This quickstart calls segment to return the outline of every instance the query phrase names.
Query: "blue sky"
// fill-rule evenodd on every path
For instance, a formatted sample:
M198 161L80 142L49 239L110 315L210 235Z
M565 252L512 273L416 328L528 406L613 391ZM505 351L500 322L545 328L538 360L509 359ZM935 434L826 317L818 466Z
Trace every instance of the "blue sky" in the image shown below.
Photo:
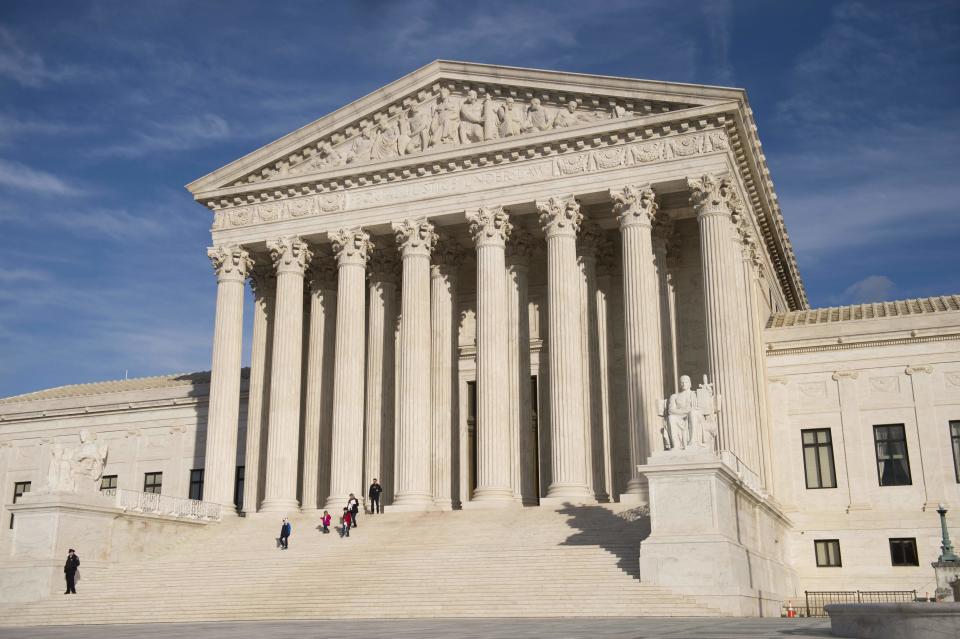
M166 1L63 2L6 0L0 11L0 397L70 383L208 369L216 285L205 252L211 215L191 200L182 185L437 58L747 88L811 303L817 306L960 292L956 248L960 233L960 3L947 1L876 2L660 1L451 2L447 1L262 2Z

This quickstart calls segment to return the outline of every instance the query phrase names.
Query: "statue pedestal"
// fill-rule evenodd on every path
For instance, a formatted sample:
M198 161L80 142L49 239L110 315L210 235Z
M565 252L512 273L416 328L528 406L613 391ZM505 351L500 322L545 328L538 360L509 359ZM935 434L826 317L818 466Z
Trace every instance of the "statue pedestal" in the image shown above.
M640 572L642 582L666 587L689 596L727 615L746 616L779 616L782 601L796 593L798 584L796 573L784 561L786 531L792 524L765 496L754 490L728 461L703 446L656 453L638 470L648 479L650 495L651 535L641 543Z
M146 549L172 543L187 530L207 525L206 521L190 521L162 515L126 512L115 505L114 500L97 492L71 493L28 493L16 504L8 507L15 517L11 543L11 555L0 563L0 602L34 601L62 593L65 588L63 569L68 549L74 548L81 560L80 575L89 574L106 568L109 562L141 555Z
M960 561L955 561L946 560L934 562L931 564L935 571L936 583L936 587L935 596L937 601L948 602L960 602L960 570Z

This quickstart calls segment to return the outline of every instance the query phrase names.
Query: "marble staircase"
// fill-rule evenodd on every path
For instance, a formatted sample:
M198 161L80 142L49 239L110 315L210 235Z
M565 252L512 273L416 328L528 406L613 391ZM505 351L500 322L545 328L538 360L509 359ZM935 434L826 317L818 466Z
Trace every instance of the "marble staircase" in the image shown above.
M387 514L362 517L349 538L341 539L335 531L323 536L317 529L319 516L299 514L290 518L294 528L289 550L276 549L281 517L261 515L224 522L187 535L138 560L84 571L76 596L56 595L46 601L0 607L0 625L81 624L291 619L479 617L718 616L718 612L666 589L640 583L638 572L639 541L648 533L648 519L634 519L612 507L567 507L557 510L534 508L506 510Z

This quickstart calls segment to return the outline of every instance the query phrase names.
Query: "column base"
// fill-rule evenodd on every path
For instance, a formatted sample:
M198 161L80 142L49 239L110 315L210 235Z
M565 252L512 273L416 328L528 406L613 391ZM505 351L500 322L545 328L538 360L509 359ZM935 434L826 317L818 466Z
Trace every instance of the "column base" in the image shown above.
M558 510L570 506L593 506L598 505L596 499L591 496L552 497L548 496L540 499L539 505L544 508Z
M443 511L450 511L455 510L459 508L460 504L451 499L438 499L433 502L434 506L434 510Z
M384 507L384 512L425 512L437 510L435 503L431 495L417 493L415 494L408 493L397 496L393 504Z
M299 512L299 501L295 499L276 499L274 500L264 500L259 508L259 512L264 513L290 513Z
M462 503L462 510L494 510L517 509L522 508L522 504L518 501L511 498L507 500L497 499L475 499Z
M645 493L623 493L625 494L620 494L618 499L619 503L631 505L635 507L645 506L649 506L649 495Z

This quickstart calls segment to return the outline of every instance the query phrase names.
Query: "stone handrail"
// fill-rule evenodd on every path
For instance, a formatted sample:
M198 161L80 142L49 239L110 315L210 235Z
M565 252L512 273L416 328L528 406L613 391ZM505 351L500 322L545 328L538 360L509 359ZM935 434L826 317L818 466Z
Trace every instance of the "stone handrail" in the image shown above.
M210 521L220 521L222 513L221 504L152 493L147 493L125 489L110 489L101 491L104 496L113 498L115 506L125 511L155 514L187 519Z

